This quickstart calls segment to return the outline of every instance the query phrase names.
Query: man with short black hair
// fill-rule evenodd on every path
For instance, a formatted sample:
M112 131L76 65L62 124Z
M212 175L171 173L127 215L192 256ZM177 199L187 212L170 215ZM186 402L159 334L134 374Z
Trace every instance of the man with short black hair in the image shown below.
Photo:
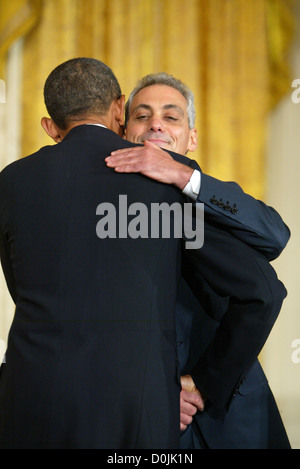
M119 136L123 131L124 100L115 76L106 65L96 59L78 58L59 65L47 78L44 93L50 117L42 118L42 126L58 145L44 147L34 154L12 163L0 173L0 246L1 260L8 287L17 307L9 335L6 362L1 367L0 392L0 448L67 448L105 448L110 449L179 448L179 403L180 385L177 372L176 339L174 318L181 239L174 236L130 237L129 228L136 218L133 209L138 202L149 214L153 205L178 203L181 207L185 201L183 194L174 187L156 182L138 175L120 175L107 168L104 159L116 148L132 146ZM191 165L186 157L177 159Z

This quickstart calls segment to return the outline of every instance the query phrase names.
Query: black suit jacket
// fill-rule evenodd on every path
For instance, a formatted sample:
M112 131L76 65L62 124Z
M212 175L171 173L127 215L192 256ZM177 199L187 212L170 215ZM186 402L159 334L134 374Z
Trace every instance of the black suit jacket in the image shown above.
M232 390L231 397L225 409L218 407L207 398L205 411L196 413L193 422L181 436L181 447L185 449L195 448L224 449L289 449L290 444L281 417L266 377L258 360L254 358L253 363L248 370L246 367L238 384L232 383ZM178 338L178 353L180 366L182 375L192 373L199 359L208 353L214 341L218 341L219 331L222 326L222 320L226 314L229 299L216 294L202 278L201 301L194 294L187 283L183 279L180 283L176 312L176 322ZM219 373L226 379L230 380L231 376L224 367L219 369ZM272 277L269 282L277 284L276 276ZM280 289L278 295L284 295L284 290ZM218 376L215 384L219 385ZM274 307L279 306L276 301ZM236 333L240 333L237 328Z
M126 195L128 206L136 202L142 203L151 211L151 203L185 203L181 192L175 188L155 182L137 174L117 174L106 166L104 159L112 150L132 145L106 129L93 126L79 126L72 130L60 144L43 148L36 154L11 164L0 174L0 237L1 259L9 290L16 304L16 311L9 336L5 367L2 371L0 385L0 447L83 448L179 448L179 382L177 374L174 316L181 250L183 273L197 296L201 294L201 277L221 296L230 296L227 313L221 321L216 347L209 347L190 370L197 385L218 407L226 407L244 371L261 348L278 313L285 291L263 255L255 254L239 240L212 224L205 226L204 246L200 250L179 248L180 239L122 237L99 239L96 233L98 205L107 202L118 208L112 218L119 222L119 195ZM248 331L245 338L236 334L239 328ZM172 155L187 164L194 164L186 158ZM227 380L218 371L221 366Z
M123 140L111 131L97 126L84 125L73 128L61 143L43 148L35 154L9 165L0 175L0 231L1 259L8 287L16 305L15 315L9 335L5 366L2 372L0 386L0 448L179 448L179 397L180 385L178 377L174 317L180 246L181 239L119 237L119 195L126 195L128 206L136 202L143 203L150 213L152 203L183 203L181 191L135 174L122 175L107 167L104 160L113 150L132 145ZM100 239L95 230L101 218L96 212L101 203L107 203L116 208L111 227L116 220L117 236Z
M183 274L192 287L192 291L199 301L203 301L203 287L199 288L204 278L209 288L213 290L222 300L226 299L227 308L224 314L224 308L212 307L209 313L218 324L213 340L209 343L201 356L193 366L190 372L199 390L218 408L227 408L244 374L251 366L260 352L275 322L287 293L285 287L278 278L274 269L263 255L223 230L219 230L211 224L206 223L204 245L202 249L188 254L188 260L183 259Z

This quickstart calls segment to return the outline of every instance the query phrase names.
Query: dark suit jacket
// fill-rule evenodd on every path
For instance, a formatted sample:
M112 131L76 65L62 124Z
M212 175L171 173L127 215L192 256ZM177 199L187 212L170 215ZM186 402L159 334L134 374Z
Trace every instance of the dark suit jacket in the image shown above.
M180 284L176 312L176 323L178 338L178 349L181 374L191 374L201 390L207 398L205 411L197 413L187 431L182 434L181 448L289 448L290 444L275 401L261 366L256 358L275 321L287 292L266 260L277 258L290 238L290 232L278 213L272 208L244 193L237 184L220 181L202 173L200 194L197 201L205 204L205 234L204 247L200 254L205 269L198 276L193 289L182 279ZM228 232L238 239L235 244L228 236ZM186 272L186 279L193 275L192 270ZM214 225L224 231L221 235L218 228L214 233ZM251 304L255 307L250 314ZM198 252L196 258L201 259Z
M9 290L16 304L16 312L9 336L5 367L2 371L0 386L0 447L83 448L179 448L179 382L177 374L174 317L179 260L179 239L110 238L99 239L96 234L97 216L96 211L99 204L108 202L118 207L120 194L127 194L127 203L142 202L149 209L152 202L183 203L182 194L175 188L154 182L137 174L118 174L106 167L104 159L112 150L130 145L108 130L99 127L81 126L72 130L60 144L42 149L34 155L12 164L0 174L0 235L1 259ZM226 406L237 383L260 349L278 313L285 289L280 282L276 282L276 293L269 285L268 275L275 275L264 257L255 258L254 269L248 269L253 255L240 241L212 223L206 230L204 247L199 250L182 249L183 273L199 295L202 275L218 295L231 297L216 350L208 350L190 370L197 385L219 406ZM227 336L249 323L248 336L230 343ZM215 385L216 370L220 365L228 375L227 384ZM192 164L188 159L173 155L187 164ZM118 209L115 214L118 226L119 216ZM233 357L234 367L229 366Z
M61 143L43 148L35 154L13 163L3 170L0 177L0 233L1 259L8 287L17 307L9 335L5 366L2 372L0 386L0 448L179 448L179 390L174 316L178 273L180 238L98 238L95 228L101 217L95 213L100 203L111 203L116 209L117 232L119 219L119 194L126 195L128 206L135 202L143 203L150 213L152 203L183 203L181 191L135 174L121 175L106 167L104 159L112 151L129 145L110 130L88 125L75 127Z
M290 231L276 210L259 200L244 192L240 186L234 182L225 182L214 178L202 172L201 177L201 187L197 202L205 204L205 220L231 233L236 237L265 255L268 260L272 260L278 257L286 245L290 237Z
M223 381L231 384L231 393L225 407L207 398L204 412L199 412L194 416L192 424L181 435L181 449L188 449L194 448L201 449L290 449L290 444L281 417L266 377L258 360L254 357L252 365L245 367L238 381L234 381L230 372L230 363L228 363L229 369L220 361L220 368L215 370L214 380L216 387L223 386ZM228 336L228 343L222 340L223 321L228 307L228 298L217 295L202 278L201 301L192 291L185 281L181 280L176 310L176 319L178 352L181 374L190 374L197 373L197 362L204 358L210 371L214 365L214 356L210 364L211 349L218 349L218 344L223 343L225 355L230 348L231 344L235 342L234 335L239 335L238 326L236 331L232 330L233 337ZM274 306L274 312L280 309L280 297L284 298L284 290L274 276L269 278L268 282L280 288ZM244 354L239 353L232 360L232 367L235 367L237 362L243 367ZM198 387L207 379L206 369L201 377L201 368L198 368ZM240 347L246 339L241 333ZM244 346L249 348L247 341ZM259 335L259 327L256 334Z

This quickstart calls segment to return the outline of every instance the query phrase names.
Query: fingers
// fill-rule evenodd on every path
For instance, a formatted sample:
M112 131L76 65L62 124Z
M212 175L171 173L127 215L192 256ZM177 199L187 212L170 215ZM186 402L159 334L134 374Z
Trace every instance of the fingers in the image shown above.
M135 152L124 152L123 154L107 157L105 160L107 166L113 169L118 172L140 172L145 168L147 163L140 158Z
M136 147L125 148L117 150L116 150L112 152L111 153L110 157L107 158L114 157L111 159L121 159L125 157L128 157L128 155L134 155L143 151L143 147L138 146Z
M191 421L187 420L185 415L180 413L180 430L183 431L187 428L188 425L192 422L192 418L191 417Z
M152 142L146 142L150 144L149 145L134 147L127 148L114 151L105 159L107 166L115 168L120 168L124 166L130 165L134 171L140 171L146 169L150 166L154 166L160 165L164 162L172 163L173 161L172 157L167 153L151 143ZM136 168L140 165L138 169Z
M202 411L203 411L205 406L205 402L200 393L196 393L183 390L181 390L180 397L180 407L182 410L181 403L181 402L192 406L196 409L195 414L197 410Z
M197 388L191 376L189 375L184 375L182 376L181 377L181 384L182 390L188 392L189 396L190 394L194 397L190 397L195 400L194 404L197 405L199 411L204 409L205 402L205 398L204 397Z
M184 396L181 395L180 400L180 412L192 418L197 412L198 409L196 405L186 400ZM189 421L188 423L190 423Z
M161 149L146 148L142 146L135 146L137 147L133 147L125 148L113 151L111 153L106 159L112 160L115 161L122 161L122 160L131 156L137 156L141 158L151 154L155 156L158 152Z
M182 431L186 429L188 425L192 423L193 417L198 411L204 411L204 401L200 395L195 393L182 390L180 394L180 430Z
M181 381L181 388L189 392L194 393L200 394L200 393L196 387L196 386L191 376L189 375L184 375L180 377Z
M197 411L196 407L190 404L183 401L180 401L180 429L183 430L192 422L193 418Z
M130 171L134 172L139 170L136 167L137 162L139 162L139 159L136 159L136 152L133 150L140 150L137 148L132 149L128 149L120 150L118 152L114 152L109 156L105 159L107 166L113 168L117 171Z
M167 184L173 184L182 190L185 187L191 176L193 169L185 165L174 160L168 153L161 149L150 144L149 146L135 147L113 151L105 160L107 167L114 168L116 172L128 173L132 172L137 173L137 172L157 181Z
M141 154L140 148L133 148L131 149L127 149L114 152L109 156L105 160L108 167L113 168L118 172L139 172L146 169L148 164L146 157L146 155Z

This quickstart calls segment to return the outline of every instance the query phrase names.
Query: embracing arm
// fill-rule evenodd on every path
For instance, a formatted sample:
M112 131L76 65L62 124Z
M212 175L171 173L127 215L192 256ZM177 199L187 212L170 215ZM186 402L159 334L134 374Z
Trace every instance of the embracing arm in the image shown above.
M195 184L197 193L193 194L193 199L197 202L205 203L205 219L230 232L236 237L264 254L269 261L278 257L288 242L290 235L290 231L280 216L273 208L245 193L238 184L231 182L224 182L202 173L198 165L195 161L181 155L167 152L149 142L145 142L146 145L127 148L113 152L106 160L107 165L113 168L118 172L140 172L146 176L164 183L176 185L179 189L184 191L195 171L198 172L199 184Z
M229 298L228 308L221 316L214 318L219 324L213 339L190 372L196 386L203 395L217 407L225 408L229 403L240 383L241 378L258 356L267 338L280 311L282 303L286 295L286 290L284 286L278 279L276 273L264 256L224 231L206 225L204 245L200 250L184 250L183 255L183 273L195 295L201 297L202 291L199 287L199 281L204 277L210 287L221 297Z
M243 191L239 185L233 182L224 182L202 173L201 174L201 188L196 202L201 202L205 204L205 211L206 217L218 225L225 228L232 233L239 239L261 252L266 256L268 260L272 260L278 257L288 242L290 235L290 231L276 210L261 201L256 199Z

